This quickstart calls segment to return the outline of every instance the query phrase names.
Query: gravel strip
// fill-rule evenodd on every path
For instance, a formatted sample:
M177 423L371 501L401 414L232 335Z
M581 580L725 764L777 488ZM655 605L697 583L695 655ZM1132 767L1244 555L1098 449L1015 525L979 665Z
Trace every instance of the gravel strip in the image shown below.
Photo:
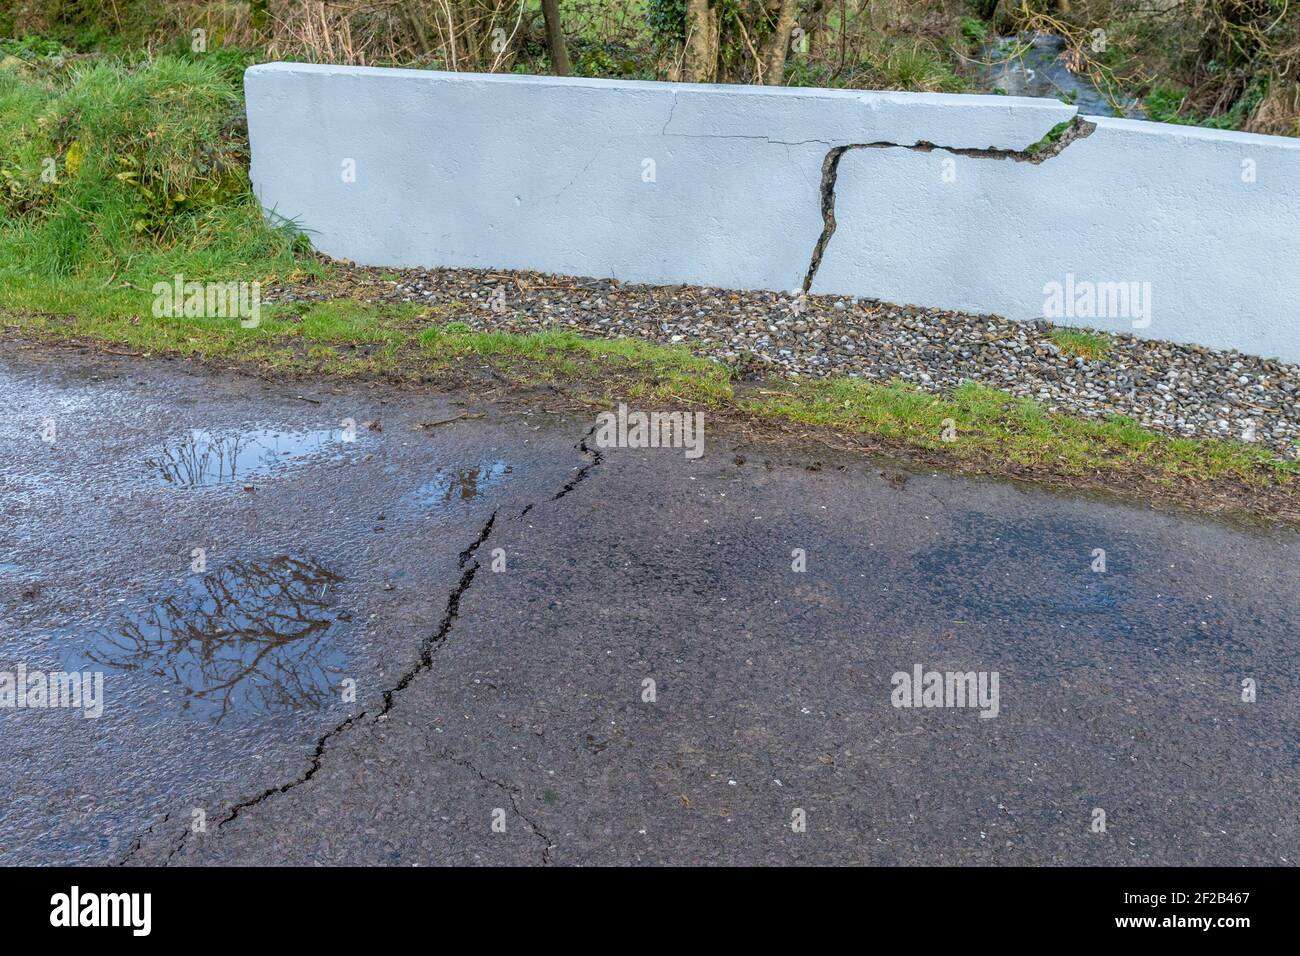
M735 291L682 286L644 286L523 272L440 269L369 269L336 262L336 275L321 285L301 284L264 290L264 301L316 301L345 296L372 302L417 303L437 307L436 322L461 321L476 331L534 332L549 329L570 330L590 337L634 337L683 346L746 374L815 377L846 375L880 381L901 380L929 392L947 392L967 379L1041 402L1049 409L1090 417L1125 415L1152 429L1183 437L1209 437L1256 442L1279 454L1300 459L1300 366L1238 353L1111 334L1107 355L1094 360L1065 352L1049 337L1050 325L847 298Z

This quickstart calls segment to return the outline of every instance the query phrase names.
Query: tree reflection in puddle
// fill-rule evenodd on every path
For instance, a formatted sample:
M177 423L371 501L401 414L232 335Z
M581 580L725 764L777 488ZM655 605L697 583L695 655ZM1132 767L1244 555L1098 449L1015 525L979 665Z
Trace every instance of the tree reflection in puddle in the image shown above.
M318 453L323 449L343 444L343 429L321 429L301 431L281 431L266 429L219 432L195 429L186 437L166 444L157 456L148 460L147 465L163 483L191 487L210 486L265 473L280 465Z
M350 615L336 607L330 590L343 579L309 559L282 555L262 564L237 561L217 572L191 578L186 588L142 613L128 617L113 629L94 633L88 656L93 662L120 670L140 670L179 685L183 694L182 709L219 721L231 712L280 713L321 706L334 693L347 658L335 644L339 625L350 620Z
M503 481L513 470L504 460L486 462L464 469L442 469L429 481L414 491L411 496L417 504L443 507L455 501L471 501Z

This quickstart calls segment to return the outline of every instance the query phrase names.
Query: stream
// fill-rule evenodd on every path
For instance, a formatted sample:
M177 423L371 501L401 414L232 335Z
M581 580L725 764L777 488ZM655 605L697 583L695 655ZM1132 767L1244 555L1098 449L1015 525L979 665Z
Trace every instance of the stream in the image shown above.
M1145 116L1134 100L1126 99L1117 111L1088 76L1071 73L1064 58L1066 46L1064 38L1052 35L1039 33L1020 37L1000 37L990 41L982 49L977 83L982 91L999 91L1009 95L1055 98L1076 105L1081 115L1112 116L1140 119ZM1021 53L1014 57L1018 47Z

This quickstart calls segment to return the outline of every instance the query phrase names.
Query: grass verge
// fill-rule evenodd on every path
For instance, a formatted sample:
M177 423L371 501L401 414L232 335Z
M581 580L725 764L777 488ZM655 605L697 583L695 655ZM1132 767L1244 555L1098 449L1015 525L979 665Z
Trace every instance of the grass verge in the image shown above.
M264 306L260 327L246 330L233 320L153 318L146 297L135 290L0 285L0 322L11 335L54 344L90 345L121 354L183 356L280 375L324 374L344 378L378 378L409 383L454 383L487 372L498 380L518 386L552 386L577 401L603 404L615 399L701 407L756 423L777 423L881 440L892 452L917 452L926 460L984 473L1045 477L1059 481L1141 478L1146 485L1169 488L1207 482L1293 493L1300 479L1300 463L1276 458L1262 448L1240 443L1170 437L1123 418L1089 419L1046 411L1043 405L969 382L946 396L928 393L900 383L884 384L849 378L747 384L736 381L728 368L692 354L688 349L634 340L589 339L562 330L529 335L467 332L451 308L433 309L416 305L374 305L348 300Z
M1263 450L1239 443L1177 438L1156 433L1127 418L1090 419L1049 412L1040 404L968 381L948 396L925 393L898 382L886 385L844 378L810 382L749 405L756 413L892 439L917 449L940 450L959 460L1000 462L1011 470L1049 471L1064 477L1110 472L1120 474L1142 473L1165 482L1235 480L1258 485L1288 484L1300 478L1300 463L1275 458Z
M307 247L296 229L268 227L250 188L241 85L242 60L234 54L201 60L166 56L138 62L99 60L59 62L57 67L15 58L0 62L0 283L41 287L58 280L73 288L152 285L158 278L181 273L206 280L249 279L287 272L299 266L294 253Z

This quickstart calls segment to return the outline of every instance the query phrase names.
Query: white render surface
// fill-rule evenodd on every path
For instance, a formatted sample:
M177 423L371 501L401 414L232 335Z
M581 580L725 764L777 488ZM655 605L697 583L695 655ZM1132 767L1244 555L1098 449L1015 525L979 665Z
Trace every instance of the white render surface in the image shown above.
M833 148L889 143L899 148L849 148L840 159L833 190L836 225L810 290L1029 319L1044 317L1053 281L1073 297L1053 321L1300 360L1300 140L1092 117L1096 129L1040 163L905 148L927 143L958 149L1024 150L1076 112L1064 103L1034 98L680 84L275 63L251 67L245 75L254 189L267 212L296 221L323 253L367 265L525 269L639 282L794 292L801 287L822 229L823 162Z

